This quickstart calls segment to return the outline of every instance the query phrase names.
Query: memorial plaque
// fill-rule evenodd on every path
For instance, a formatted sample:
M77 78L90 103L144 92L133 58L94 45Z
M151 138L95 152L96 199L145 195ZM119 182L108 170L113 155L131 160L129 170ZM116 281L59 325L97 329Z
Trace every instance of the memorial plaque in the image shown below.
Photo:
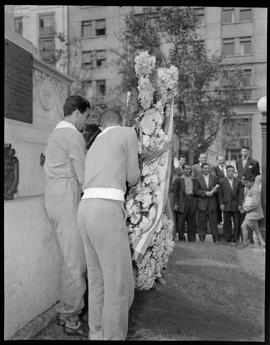
M19 121L31 123L33 118L32 112L33 96L33 82L32 78L33 70L33 58L32 54L8 40L5 40L5 117Z

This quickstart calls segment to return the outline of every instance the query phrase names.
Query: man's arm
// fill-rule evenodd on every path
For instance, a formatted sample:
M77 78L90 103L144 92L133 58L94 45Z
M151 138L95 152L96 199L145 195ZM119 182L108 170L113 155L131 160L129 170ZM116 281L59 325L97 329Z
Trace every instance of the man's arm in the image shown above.
M136 184L138 182L140 175L139 163L138 158L138 141L136 133L134 129L130 127L130 133L128 133L127 138L127 161L126 165L127 169L127 181L131 186Z
M205 191L202 189L201 188L200 184L197 178L195 179L194 180L194 186L195 194L198 196L202 197L206 197L206 191Z
M85 141L82 134L78 132L73 131L72 134L71 140L69 142L69 156L72 162L73 167L76 174L76 176L81 186L83 185L84 181L85 156Z
M260 175L260 169L259 162L255 160L254 172L255 176Z

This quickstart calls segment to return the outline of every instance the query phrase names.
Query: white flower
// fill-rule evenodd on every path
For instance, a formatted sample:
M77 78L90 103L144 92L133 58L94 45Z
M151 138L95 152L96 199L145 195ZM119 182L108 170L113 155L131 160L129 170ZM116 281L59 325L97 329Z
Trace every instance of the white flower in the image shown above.
M141 77L142 75L146 75L150 74L155 67L156 59L155 57L149 55L147 51L142 51L140 54L135 57L135 71L138 77Z
M142 106L145 110L149 108L152 103L153 99L153 95L155 90L152 85L150 81L148 76L144 77L141 77L139 80L138 86L139 94L139 98Z
M150 135L154 132L155 128L155 124L153 120L151 118L144 116L141 121L141 126L143 131L146 135ZM150 143L150 139L149 137L149 141Z
M158 184L159 180L158 176L155 174L151 174L153 175L146 176L144 179L145 184L151 184L149 183Z
M150 137L147 135L143 135L143 145L146 149L149 145L150 141Z

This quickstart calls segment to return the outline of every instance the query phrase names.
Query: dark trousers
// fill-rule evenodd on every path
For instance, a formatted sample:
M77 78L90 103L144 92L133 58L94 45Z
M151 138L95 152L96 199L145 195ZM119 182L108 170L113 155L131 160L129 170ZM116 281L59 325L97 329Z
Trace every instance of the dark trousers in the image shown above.
M233 236L233 241L237 241L238 239L239 223L239 219L240 213L237 211L234 212L230 211L224 211L224 218L223 231L225 236L225 240L229 241ZM232 219L234 224L233 229L233 234L232 231Z
M217 239L218 228L217 227L217 212L216 210L210 211L208 210L204 211L198 210L197 213L197 220L198 224L197 225L197 229L200 240L205 240L206 235L207 231L207 219L209 223L210 232L212 233L213 242L214 240L214 243Z
M184 236L185 228L185 222L187 222L187 233L188 241L195 241L196 239L196 209L194 204L195 202L194 197L187 197L185 201L184 213L178 213L178 225L179 239L185 239L185 234Z

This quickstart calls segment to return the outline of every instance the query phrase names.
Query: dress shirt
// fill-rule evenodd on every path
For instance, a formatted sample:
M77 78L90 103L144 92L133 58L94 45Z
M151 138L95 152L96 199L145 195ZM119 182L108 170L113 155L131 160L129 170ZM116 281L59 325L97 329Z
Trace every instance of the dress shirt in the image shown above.
M223 165L219 165L219 166L221 170L222 171L223 171L225 178L227 176L226 167Z
M206 184L207 188L209 187L209 174L207 175L202 174Z
M242 159L242 164L243 168L244 168L247 162L248 158L244 159Z
M193 182L191 178L191 177L184 176L185 186L185 194L188 195L192 195L193 193Z

